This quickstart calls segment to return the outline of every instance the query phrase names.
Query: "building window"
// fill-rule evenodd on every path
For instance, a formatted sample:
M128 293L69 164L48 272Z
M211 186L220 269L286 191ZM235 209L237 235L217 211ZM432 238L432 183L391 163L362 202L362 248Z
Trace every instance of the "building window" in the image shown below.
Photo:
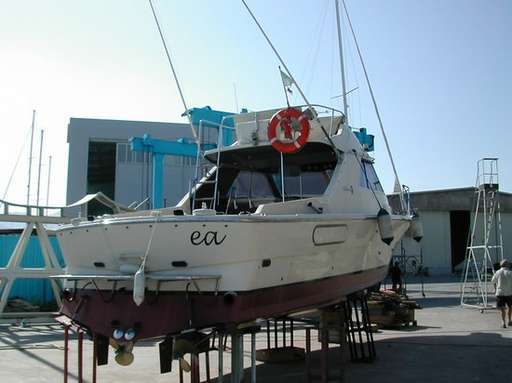
M87 183L87 194L93 194L99 192L103 193L110 198L114 200L115 194L115 179L116 157L116 143L102 142L96 142L92 141L89 143L88 160ZM88 205L88 215L98 216L107 213L112 213L111 209L108 208L96 201L91 201Z

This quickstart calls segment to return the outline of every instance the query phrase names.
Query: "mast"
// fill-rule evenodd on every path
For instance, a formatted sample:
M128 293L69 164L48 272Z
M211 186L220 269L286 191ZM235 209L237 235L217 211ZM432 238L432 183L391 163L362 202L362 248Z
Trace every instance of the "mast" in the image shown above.
M35 116L36 112L34 109L33 111L31 129L30 149L29 154L29 167L28 172L27 193L27 203L26 201L27 207L30 203L30 197L31 177L32 160L33 146L33 140L35 121Z
M46 202L46 206L49 206L50 185L51 175L52 157L50 154L49 159L48 172L47 187Z
M344 121L343 126L348 126L348 108L347 99L346 84L344 64L343 49L342 37L341 32L341 20L339 8L339 0L335 0L337 32L338 40L340 67L341 82L342 88L343 110L345 117Z
M44 134L44 130L41 130L40 146L39 155L38 173L37 184L37 190L36 205L39 206L40 192L40 180L41 172L42 158L43 144Z

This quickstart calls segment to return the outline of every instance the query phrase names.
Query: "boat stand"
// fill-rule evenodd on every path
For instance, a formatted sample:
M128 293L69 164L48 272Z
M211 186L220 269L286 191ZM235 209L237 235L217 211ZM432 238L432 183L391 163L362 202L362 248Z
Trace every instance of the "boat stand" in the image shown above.
M344 352L346 341L344 314L344 306L337 306L320 310L321 318L318 334L319 340L321 344L319 365L314 366L313 359L311 353L311 330L315 327L309 326L306 327L305 352L305 379L306 383L320 382L325 383L336 381L337 382L344 382ZM329 362L329 343L335 343L339 344L339 353L337 357L337 362L331 366Z
M348 296L344 304L343 310L345 326L347 330L347 341L351 359L352 362L373 362L376 357L376 352L369 314L366 292L360 292Z
M242 329L232 329L229 331L217 329L216 334L211 338L211 343L207 351L201 352L205 354L205 366L206 382L210 383L211 381L209 350L217 350L218 354L218 376L216 380L219 383L224 383L226 380L224 374L224 353L227 348L227 340L231 337L231 366L230 383L240 383L244 381L244 335L250 334L251 338L251 374L250 383L256 383L256 334L261 330L259 326L255 326ZM190 383L200 383L200 354L191 354L190 373ZM179 363L179 382L184 383L183 368Z
M262 329L258 326L253 326L242 329L235 329L230 331L231 343L231 370L230 383L240 383L244 381L244 343L243 339L245 334L250 334L251 340L251 348L250 352L251 358L250 383L256 383L256 334ZM219 361L219 376L217 380L220 383L224 383L223 370L223 358L222 335L219 335L219 353L218 357Z
M64 358L63 379L64 383L68 383L69 371L69 366L70 332L71 330L77 334L77 349L78 353L77 366L77 383L83 383L84 380L83 375L83 361L84 357L83 348L83 340L85 331L82 328L70 325L64 325ZM92 375L91 379L92 383L96 383L97 373L96 367L97 365L97 339L94 337L93 342L92 371Z

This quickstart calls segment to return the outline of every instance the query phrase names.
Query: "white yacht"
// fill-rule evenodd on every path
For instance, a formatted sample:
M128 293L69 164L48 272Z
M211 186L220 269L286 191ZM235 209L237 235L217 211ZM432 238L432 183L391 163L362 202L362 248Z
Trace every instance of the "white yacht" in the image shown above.
M295 311L332 304L341 300L348 294L378 283L387 273L392 248L409 227L411 216L407 214L393 214L374 169L372 159L351 128L343 124L343 115L333 110L330 117L314 118L317 109L308 106L240 114L235 116L235 144L207 151L204 156L214 166L175 207L102 216L91 221L76 219L59 230L58 237L67 265L67 295L61 311L74 321L96 333L111 337L114 330L135 332L134 339L179 333L183 329L208 327L284 315ZM296 144L306 134L306 143L298 148ZM299 118L286 117L289 109ZM277 135L269 134L277 123ZM287 121L292 130L287 132Z

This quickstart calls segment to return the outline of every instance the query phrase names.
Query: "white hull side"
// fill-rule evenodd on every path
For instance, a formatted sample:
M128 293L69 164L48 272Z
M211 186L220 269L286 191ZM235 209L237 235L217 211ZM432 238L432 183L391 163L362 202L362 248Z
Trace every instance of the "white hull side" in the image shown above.
M133 264L137 268L146 249L151 231L156 223L154 235L146 266L146 272L162 272L180 275L221 275L218 287L213 281L198 281L201 291L246 291L313 280L371 269L389 264L392 248L381 241L375 218L339 218L323 216L316 218L295 216L274 218L262 217L256 219L225 216L200 220L188 217L167 219L163 218L157 224L154 217L143 221L120 221L114 220L68 228L61 231L58 237L67 262L69 274L119 274L121 265ZM408 228L409 220L396 216L392 223L396 242ZM182 291L187 287L185 282L169 282L161 284L160 290ZM188 267L172 267L172 261L185 261ZM112 286L111 282L98 282L98 288L108 288ZM118 286L131 289L131 282L120 282ZM104 262L105 268L94 267L95 262ZM148 288L156 289L156 282L148 282ZM270 260L271 264L263 268L262 260ZM213 240L215 235L206 233L216 233L217 245Z

